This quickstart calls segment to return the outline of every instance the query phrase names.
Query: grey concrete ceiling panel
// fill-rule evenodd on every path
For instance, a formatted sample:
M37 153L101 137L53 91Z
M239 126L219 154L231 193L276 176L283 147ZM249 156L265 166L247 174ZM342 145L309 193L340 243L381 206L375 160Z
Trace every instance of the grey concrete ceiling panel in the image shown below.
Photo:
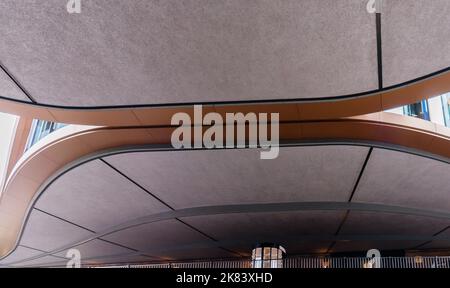
M450 55L447 51L450 46L450 1L444 0L417 0L413 1L407 0L396 0L394 1L383 1L382 20L383 68L385 86L396 84L416 78L439 70L450 66Z
M345 211L303 211L301 212L266 213L236 214L202 216L183 218L182 220L220 241L247 239L251 239L254 245L256 241L263 242L279 242L289 237L307 235L333 235L336 231L344 216Z
M20 244L30 247L45 251L51 251L51 250L65 245L82 238L92 235L92 233L86 230L39 211L33 210L26 225L21 239Z
M135 153L115 155L107 158L109 162L170 205L176 208L182 208L209 205L218 205L252 203L316 201L347 201L367 153L368 147L333 146L322 146L318 147L297 147L281 148L279 158L272 160L260 160L258 149L231 150L156 152Z
M2 61L40 103L81 106L162 103L175 102L305 98L331 96L361 92L377 88L375 15L367 13L365 1L344 0L290 1L155 1L83 0L81 14L70 15L66 11L66 2L58 0L40 1L3 0L0 5L0 53Z
M423 209L448 211L450 207L449 189L450 185L450 165L445 163L414 155L398 152L378 149L374 149L360 182L357 190L353 199L354 202L367 202L403 206Z
M82 165L68 172L53 183L42 195L36 204L39 209L43 210L87 228L96 231L139 217L168 210L168 208L146 192L141 189L98 159Z
M107 240L144 252L149 256L158 256L159 250L170 249L184 245L190 245L194 243L203 243L206 241L213 241L182 223L176 220L168 220L159 222L151 223L130 228L103 237L101 238ZM149 254L151 250L156 254Z
M419 217L407 215L391 214L384 213L366 212L351 211L349 214L340 231L340 235L399 235L403 234L410 235L426 235L431 236L441 230L450 225L450 221L448 220L424 217Z

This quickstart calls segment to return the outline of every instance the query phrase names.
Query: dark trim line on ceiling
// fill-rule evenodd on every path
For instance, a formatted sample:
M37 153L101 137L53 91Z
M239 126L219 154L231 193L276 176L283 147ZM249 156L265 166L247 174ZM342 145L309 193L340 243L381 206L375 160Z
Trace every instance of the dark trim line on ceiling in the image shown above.
M100 238L98 238L96 239L110 244L113 245L123 248L128 249L135 252L139 252L139 250L133 248L117 243L104 239Z
M214 241L212 242L217 242L218 240L211 236L201 231L197 228L193 226L178 218L173 218L176 220L180 223L183 224L194 231L202 235L210 240Z
M450 66L428 74L405 82L377 89L345 95L319 97L313 98L314 97L285 99L261 99L247 100L225 101L215 101L179 102L174 102L151 104L112 105L82 106L70 106L50 104L35 103L31 103L27 101L0 96L0 99L40 107L64 109L77 110L99 110L112 109L158 107L181 107L197 105L211 106L212 105L229 105L252 104L266 104L301 103L333 101L364 97L396 89L416 83L445 73L450 72Z
M214 242L218 242L218 240L204 232L190 224L189 224L182 220L178 218L176 218L174 219L183 224L192 230L202 235L210 240ZM221 249L222 250L231 254L240 255L239 253L223 247L218 246L217 248Z
M422 247L426 245L431 243L432 241L433 240L429 240L427 241L426 241L420 244L410 248L408 249L411 250L420 249L420 247Z
M280 148L295 147L306 147L315 146L319 147L324 146L336 146L343 145L361 147L369 147L404 153L437 161L447 164L450 164L450 158L444 157L424 151L399 145L383 142L348 139L332 139L330 140L317 140L311 141L307 140L297 141L298 140L290 141L282 141L278 144ZM120 151L116 151L113 153L105 152L104 157L129 153L133 150L132 153L151 152L175 152L198 151L204 151L227 150L254 149L247 146L243 148L217 148L211 149L203 147L202 148L180 149L175 149L169 145L161 144L163 145L151 145L152 147L148 148L149 145L131 146L125 147ZM120 127L111 127L111 130L117 129L118 130L123 129ZM279 123L292 123L289 121ZM150 127L161 127L159 126L147 126ZM167 126L160 126L163 128ZM299 123L294 121L293 123Z
M450 226L448 226L443 229L439 231L432 235L435 236L436 236L442 233L450 228Z
M45 251L40 249L34 248L26 245L20 244L22 245L18 245L18 246L29 249L37 251L43 253L48 253ZM57 258L66 259L68 259L57 255L50 255ZM20 259L19 261L21 261Z
M433 241L427 241L425 242L420 244L416 246L410 249L417 249L421 247L431 243ZM442 233L449 229L450 227L450 226L448 226L440 230L434 234L433 235L433 236L437 236Z
M33 207L33 209L40 212L57 219L79 228L95 234L96 232L90 229L61 217L55 215L51 213L35 207ZM124 248L137 252L138 250L128 247L124 245L120 244L110 241L103 239L99 238L97 239L123 248ZM45 251L23 245L18 245L28 248L36 250L43 252L45 252ZM55 257L66 258L55 255L54 255Z
M127 180L152 197L171 210L175 210L174 208L144 187L132 179L127 175L111 164L104 159L102 158L98 158L98 159Z
M381 33L382 29L381 24L381 13L376 12L378 13L375 13L376 17L376 29L377 49L377 63L378 79L378 83L379 89L383 89L383 76L382 55L382 40Z
M346 210L342 220L341 220L339 225L334 234L334 236L338 236L349 215L350 211L351 210ZM327 254L331 252L332 248L335 246L336 242L337 241L332 241L334 242L331 242L327 249Z
M351 194L348 200L348 204L349 203L351 202L359 184L361 178L364 172L369 159L373 150L373 147L370 147L364 162L359 173L356 181L351 192ZM350 210L347 210L344 215L334 235L338 236L350 213ZM333 241L330 245L327 250L327 253L329 253L336 243L336 241Z
M96 233L96 231L94 231L85 227L75 223L68 220L55 215L46 211L40 209L36 207L33 207L33 211L34 210L38 211L47 215L55 218L72 225L84 230L85 230L91 233Z
M46 253L47 251L39 249L25 245L21 244L17 246L19 246L25 248L34 250L40 252Z
M4 72L10 79L10 80L14 82L14 83L31 102L37 104L37 101L31 95L28 91L17 79L6 67L0 60L0 69L4 71ZM5 98L11 100L10 98L2 97L0 97L1 98ZM30 104L29 102L25 101L23 102Z
M364 172L371 155L373 150L373 147L370 147L366 157L359 173L356 181L353 188L350 196L348 200L348 202L351 202L354 196Z
M336 236L338 236L349 215L350 211L351 210L346 210L344 217L337 229L335 233L333 234Z

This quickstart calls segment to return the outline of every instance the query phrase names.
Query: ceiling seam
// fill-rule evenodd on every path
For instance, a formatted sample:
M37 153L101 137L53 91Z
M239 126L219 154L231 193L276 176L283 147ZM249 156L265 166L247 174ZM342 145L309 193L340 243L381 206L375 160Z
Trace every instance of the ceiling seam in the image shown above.
M34 250L45 253L49 253L47 251L40 249L39 249L25 245L21 244L17 245L25 248Z
M442 233L448 229L450 228L450 226L448 226L443 229L432 235L435 236L436 236Z
M135 252L140 252L138 251L140 250L136 249L120 244L116 243L112 241L107 240L102 238L95 238L98 240L114 245L127 249L131 250ZM94 239L90 241L96 240ZM88 243L87 241L86 243Z
M0 69L4 71L4 72L10 79L25 95L30 101L36 104L38 103L31 95L28 91L17 79L6 67L0 60Z
M67 223L77 227L88 231L95 234L96 232L83 226L70 221L61 217L60 217L48 212L35 207L32 208L37 211L38 211L53 217L57 219L61 220Z
M365 170L372 153L373 149L373 147L370 147L366 157L364 161L357 179L353 188L350 196L348 200L348 202L352 202L354 196L357 190L361 179Z
M381 26L381 13L377 11L376 16L376 29L377 53L377 63L378 85L380 90L383 89L383 76L382 55L382 47Z
M185 225L189 228L197 232L206 237L214 242L219 242L218 240L204 232L190 224L189 224L182 220L178 218L176 218L174 219ZM234 254L241 255L240 253L233 251L224 247L216 247L230 253Z
M361 177L364 172L374 147L370 147L364 162L362 166L359 174L348 201L349 204L352 200L354 195L358 187ZM346 210L345 214L336 231L334 235L337 236L340 232L343 226L349 215L350 211L351 210ZM326 253L328 254L335 245L337 241L333 241L328 248Z
M342 220L341 221L337 229L334 234L336 237L339 234L344 224L347 219L350 212L350 210L346 210ZM326 252L327 254L331 252L331 249L335 246L336 242L337 241L332 241L329 246Z
M132 179L127 175L114 166L104 159L103 158L99 158L102 162L121 175L138 187L154 198L161 203L166 206L173 211L177 211L174 208L158 197L152 193L147 189ZM193 226L185 222L178 218L173 219L176 220L185 225L189 228L217 243L217 239L214 238L205 233Z
M102 158L97 158L101 161L106 165L115 171L129 181L135 185L143 191L154 198L162 204L166 206L168 208L173 211L175 211L175 209L167 203L154 194L144 187L132 179L127 175L114 166L104 159Z
M409 250L419 249L421 247L431 243L432 241L433 240L428 240L430 241L427 241L415 246L408 249Z
M417 249L421 247L431 243L432 242L434 241L427 241L425 242L420 244L409 249ZM444 232L450 228L450 226L448 226L444 228L437 232L432 235L435 236L436 236Z

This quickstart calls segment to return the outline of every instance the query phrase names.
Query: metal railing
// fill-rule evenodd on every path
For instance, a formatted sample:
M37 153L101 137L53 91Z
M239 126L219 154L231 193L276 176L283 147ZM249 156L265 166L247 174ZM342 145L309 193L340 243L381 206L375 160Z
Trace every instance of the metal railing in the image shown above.
M294 268L317 269L327 268L348 269L371 268L386 268L390 269L403 268L450 268L450 256L416 256L414 257L381 257L377 259L373 258L359 257L294 257L283 259L283 263L282 268ZM252 268L251 260L219 260L215 261L203 261L181 262L162 263L150 264L135 264L127 265L107 266L107 268L180 268L184 269L197 268L213 268L226 269Z

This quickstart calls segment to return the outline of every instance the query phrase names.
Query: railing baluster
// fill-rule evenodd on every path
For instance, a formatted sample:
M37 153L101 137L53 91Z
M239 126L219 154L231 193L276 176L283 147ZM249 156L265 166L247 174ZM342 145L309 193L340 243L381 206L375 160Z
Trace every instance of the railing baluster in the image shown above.
M372 263L372 268L375 263L374 259L363 257L288 257L276 263L281 263L283 268L304 268L308 269L315 268L335 268L342 269L370 267L369 263ZM228 260L213 261L198 261L170 263L140 264L118 265L103 266L105 268L176 268L190 269L193 268L211 268L228 269L249 268L253 267L251 260ZM427 256L421 258L415 257L382 257L379 262L382 268L449 268L450 257L437 256L433 257Z

